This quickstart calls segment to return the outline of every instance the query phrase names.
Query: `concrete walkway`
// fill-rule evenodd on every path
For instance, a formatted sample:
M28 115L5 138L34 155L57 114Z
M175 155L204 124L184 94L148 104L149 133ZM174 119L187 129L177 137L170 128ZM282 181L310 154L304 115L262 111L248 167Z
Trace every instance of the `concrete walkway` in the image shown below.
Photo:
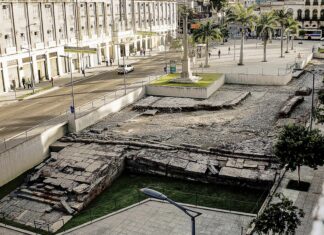
M287 189L287 185L290 180L298 180L298 176L297 171L293 172L286 172L286 173L277 191L277 192L281 192L287 197L293 201L295 206L299 208L304 210L305 216L302 220L302 224L298 228L295 235L307 235L311 233L313 220L312 213L315 206L318 202L318 200L321 195L323 182L324 182L324 166L317 169L319 170L314 170L308 167L301 167L301 180L307 182L311 184L308 192L304 192L290 189ZM315 127L321 130L324 135L324 125L317 124Z
M116 214L106 216L99 219L92 223L73 229L61 234L80 235L84 234L101 235L105 234L114 235L186 235L191 234L191 222L189 217L176 207L167 203L156 201L147 201ZM246 227L248 223L252 220L254 216L249 214L228 213L220 210L211 210L193 207L192 209L202 213L202 215L196 218L196 234L203 235L240 235L242 227Z

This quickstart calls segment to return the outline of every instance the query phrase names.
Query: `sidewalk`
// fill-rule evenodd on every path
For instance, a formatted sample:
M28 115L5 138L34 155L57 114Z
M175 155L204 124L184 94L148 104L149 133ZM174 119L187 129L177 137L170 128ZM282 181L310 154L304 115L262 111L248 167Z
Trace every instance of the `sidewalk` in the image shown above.
M318 202L320 196L321 196L323 181L324 183L324 166L317 169L319 170L314 170L308 167L301 167L301 180L310 183L310 187L308 192L304 192L290 189L287 189L287 185L290 180L298 180L297 171L293 172L287 171L280 185L277 190L277 192L281 192L287 197L294 202L294 205L301 209L303 209L305 213L305 217L302 220L302 224L298 228L295 235L309 235L311 232L313 224L313 220L312 213L314 208ZM324 125L318 124L314 127L320 129L324 135Z
M0 107L6 105L28 98L33 98L36 94L37 96L45 93L53 91L63 86L69 85L71 81L71 77L70 72L59 77L54 78L54 85L53 87L51 81L46 80L36 84L35 91L35 95L32 94L33 90L31 89L27 89L19 88L15 91L10 91L6 93L0 93ZM112 66L106 66L105 62L102 62L102 64L92 68L87 68L85 77L79 72L74 72L73 77L74 83L85 80L102 73L115 70L118 66L117 64L118 62L115 60ZM155 49L151 52L147 52L145 56L138 56L140 55L125 57L125 64L130 64L135 63L142 59L145 59L158 54L161 53L158 49ZM123 64L122 58L121 57L118 63Z

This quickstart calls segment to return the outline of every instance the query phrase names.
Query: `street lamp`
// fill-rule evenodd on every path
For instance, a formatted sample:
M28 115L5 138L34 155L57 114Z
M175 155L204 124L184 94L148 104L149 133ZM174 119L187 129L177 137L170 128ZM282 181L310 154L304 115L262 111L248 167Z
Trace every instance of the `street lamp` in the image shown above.
M314 101L315 85L315 76L317 73L318 72L322 72L322 70L315 71L317 70L313 69L311 70L305 70L305 72L312 74L312 94L311 107L310 124L310 132L312 129L313 120L314 110Z
M71 110L71 114L72 112L74 116L74 120L76 120L75 104L74 93L73 75L72 66L72 57L61 55L59 56L65 58L66 58L70 60L70 65L71 81L71 90L72 102L72 106L70 108Z
M124 76L123 75L124 88L124 92L125 96L127 92L126 93L127 89L126 78L126 76L125 61L126 49L127 48L124 48L123 63L123 67L124 65L123 70L124 68L123 72ZM117 52L118 60L118 67L119 65L119 60L120 48L121 50L120 45L121 45L119 42L118 44L114 44L117 45L118 53ZM123 45L125 45L124 43Z
M26 32L28 32L29 37L28 44L28 48L21 47L21 49L23 49L28 50L30 59L30 65L32 80L32 85L33 93L35 93L35 80L33 66L33 62L31 54L31 50L32 48L31 43L31 39L30 26L36 25L36 23L32 23L34 24L30 24L26 25Z
M175 206L181 210L191 218L192 230L192 235L195 235L195 218L201 215L202 213L186 208L181 205L170 199L165 195L157 191L147 188L141 188L140 191L150 197L153 198L161 200L166 201Z

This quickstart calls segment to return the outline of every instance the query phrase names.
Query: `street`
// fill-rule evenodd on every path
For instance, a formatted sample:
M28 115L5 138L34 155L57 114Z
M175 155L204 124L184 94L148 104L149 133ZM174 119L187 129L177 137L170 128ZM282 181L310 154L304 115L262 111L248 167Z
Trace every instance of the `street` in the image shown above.
M0 108L0 124L0 139L8 138L31 128L47 120L51 119L68 110L71 104L71 87L69 82L68 84L55 91L33 98L8 105ZM108 92L124 89L123 75L118 75L115 70L101 73L92 77L80 81L74 84L75 106L78 107L90 101L103 96ZM163 74L163 70L165 63L165 58L176 56L170 52L167 56L163 53L148 58L144 58L134 64L135 71L126 75L128 85L137 83L141 85L144 78L151 75Z

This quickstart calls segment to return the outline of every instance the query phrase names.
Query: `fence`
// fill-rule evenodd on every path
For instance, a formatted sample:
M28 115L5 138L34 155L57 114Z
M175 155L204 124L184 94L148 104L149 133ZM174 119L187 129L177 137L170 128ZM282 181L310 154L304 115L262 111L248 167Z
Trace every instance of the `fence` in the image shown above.
M0 139L0 153L4 152L10 149L43 132L50 127L59 123L66 122L68 121L68 117L70 114L70 109L63 112L56 115L58 116L51 119L41 123L33 127L14 136L7 138ZM130 84L126 84L126 89L117 89L113 91L109 92L104 96L84 104L80 106L75 108L76 117L82 116L91 111L111 102L116 99L134 90L139 87L151 82L160 77L162 75L155 75L144 78L142 81Z

